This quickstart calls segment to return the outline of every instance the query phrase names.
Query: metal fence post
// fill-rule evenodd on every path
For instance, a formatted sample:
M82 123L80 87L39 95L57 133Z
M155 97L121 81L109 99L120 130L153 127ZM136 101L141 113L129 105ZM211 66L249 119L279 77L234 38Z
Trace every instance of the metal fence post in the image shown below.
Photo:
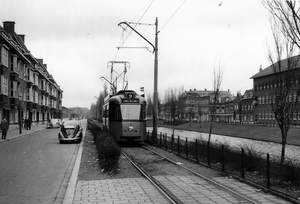
M172 133L171 138L171 150L173 154L174 148L174 135Z
M186 136L186 159L188 159L188 138Z
M178 148L178 156L180 156L180 137L178 135L178 144L177 142Z
M165 147L167 151L168 148L168 141L167 132L165 135Z
M222 143L222 170L224 173L225 169L225 153L224 146Z
M162 138L162 133L160 132L159 145L161 148L162 144L161 145Z
M210 143L211 142L207 141L207 163L209 167L210 165Z
M243 178L245 178L244 163L244 150L245 149L241 148L241 178L245 179Z
M198 152L198 142L196 138L195 143L195 148L196 158L196 162L199 163L199 158L198 155L199 157Z
M267 189L270 189L270 162L269 153L267 153Z

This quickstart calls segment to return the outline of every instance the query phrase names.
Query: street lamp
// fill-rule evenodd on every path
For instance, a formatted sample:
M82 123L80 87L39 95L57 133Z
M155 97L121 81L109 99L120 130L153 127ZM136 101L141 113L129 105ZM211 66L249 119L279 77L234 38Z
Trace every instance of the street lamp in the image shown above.
M19 117L19 134L22 134L22 125L21 110L21 103L22 95L19 95L19 115L18 113Z

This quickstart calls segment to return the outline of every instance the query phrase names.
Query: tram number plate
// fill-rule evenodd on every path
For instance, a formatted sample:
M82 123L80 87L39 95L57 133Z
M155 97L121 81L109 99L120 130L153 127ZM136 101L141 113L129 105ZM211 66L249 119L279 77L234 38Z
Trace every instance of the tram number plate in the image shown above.
M122 99L122 102L125 103L139 103L139 99Z

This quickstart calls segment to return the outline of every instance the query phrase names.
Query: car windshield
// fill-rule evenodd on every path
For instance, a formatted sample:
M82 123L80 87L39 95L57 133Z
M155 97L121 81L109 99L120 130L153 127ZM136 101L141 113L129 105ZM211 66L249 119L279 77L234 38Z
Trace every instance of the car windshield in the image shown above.
M123 120L134 119L138 120L140 117L140 113L141 105L131 105L125 104L127 105L121 105L121 112L122 118Z

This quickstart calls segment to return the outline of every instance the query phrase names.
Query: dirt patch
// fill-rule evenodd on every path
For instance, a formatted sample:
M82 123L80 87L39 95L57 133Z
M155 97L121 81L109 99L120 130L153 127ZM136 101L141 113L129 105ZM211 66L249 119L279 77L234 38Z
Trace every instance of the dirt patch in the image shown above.
M111 179L128 178L132 178L141 177L141 175L123 155L120 156L119 162L117 167L111 172L103 172L99 164L96 146L94 143L92 134L87 130L84 138L83 149L81 160L80 168L78 176L78 180L100 180ZM160 154L165 155L169 158L173 160L183 164L188 167L209 177L222 176L219 172L209 168L196 164L169 152L152 146L148 146L148 148L152 149L159 152ZM163 162L163 166L161 162L158 162L157 167L158 172L168 172L174 165ZM151 163L153 166L153 158L144 156L143 163Z

